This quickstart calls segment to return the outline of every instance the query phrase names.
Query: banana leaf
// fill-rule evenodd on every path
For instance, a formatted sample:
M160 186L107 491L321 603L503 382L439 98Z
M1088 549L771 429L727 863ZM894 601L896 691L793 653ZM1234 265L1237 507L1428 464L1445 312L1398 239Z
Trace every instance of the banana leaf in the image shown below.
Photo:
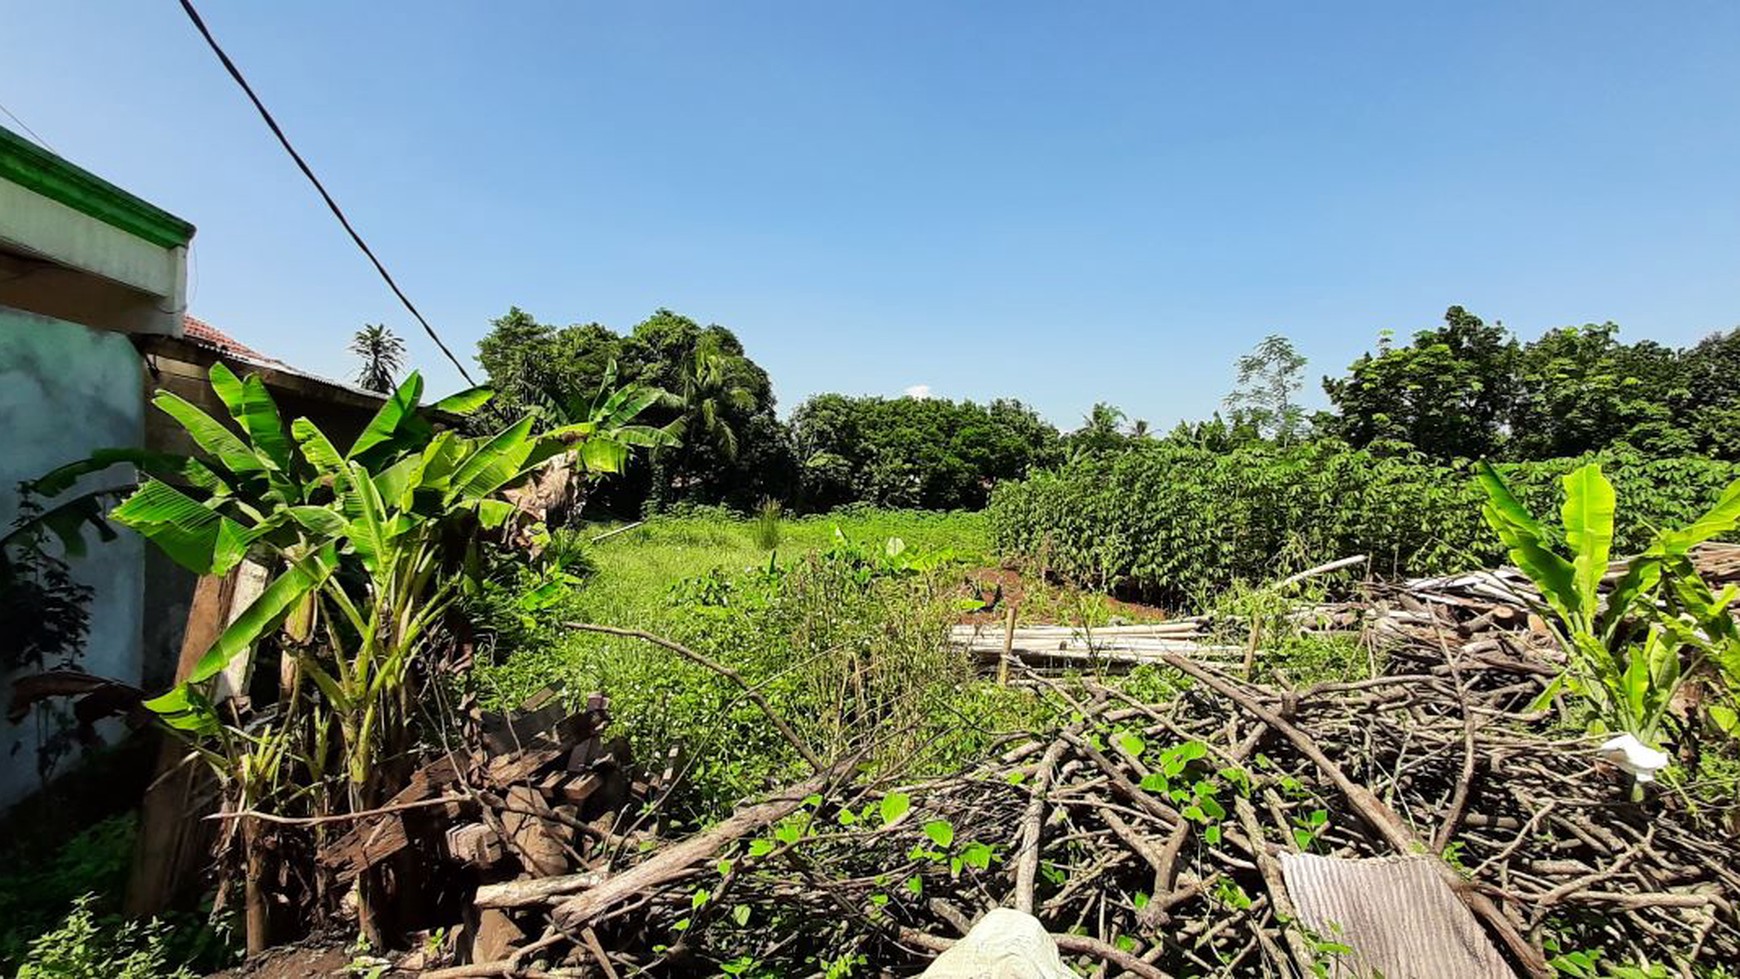
M215 361L208 370L208 380L214 392L224 404L233 417L241 415L244 411L245 390L242 381L221 361Z
M1734 530L1740 523L1740 479L1726 487L1712 508L1687 527L1677 530L1665 532L1661 535L1661 543L1672 553L1683 554L1693 546Z
M629 455L629 449L627 445L613 439L595 437L582 443L579 455L583 466L586 470L599 473L618 473L625 466Z
M1550 605L1568 620L1582 612L1574 567L1548 547L1544 530L1512 494L1492 466L1484 461L1479 464L1476 476L1489 497L1482 511L1488 523L1506 545L1511 558L1537 585Z
M88 457L56 468L30 482L31 491L45 498L51 498L71 488L84 476L104 471L117 465L130 464L140 471L159 478L181 479L197 487L214 491L228 486L202 463L188 456L128 448L106 448L96 450Z
M495 394L494 390L485 386L477 386L453 394L436 402L431 406L429 410L463 416L470 414L491 400Z
M159 391L153 399L154 404L177 421L200 448L228 471L239 474L265 472L269 466L241 438L202 409L172 392Z
M532 420L528 415L502 431L488 441L476 446L453 474L449 499L474 500L488 496L524 474L524 469L535 445L529 438Z
M111 519L133 529L158 546L177 563L199 574L225 574L241 561L249 544L268 528L246 528L160 480L152 480L143 484L110 514Z
M382 406L352 446L346 458L361 459L375 449L406 435L427 438L432 431L428 423L417 412L417 403L422 391L423 382L419 372L412 371Z
M147 707L158 713L170 713L186 710L191 702L187 688L205 682L220 672L237 656L245 651L264 634L277 627L305 596L324 584L338 564L337 547L329 543L318 550L287 566L246 609L240 613L196 663L183 684L163 696L146 702Z
M1602 473L1598 464L1590 463L1561 478L1566 495L1561 514L1567 542L1573 553L1573 576L1578 608L1592 619L1598 606L1599 585L1606 572L1612 548L1616 498L1613 486Z
M345 533L351 548L366 569L372 574L380 572L382 556L390 554L394 534L388 524L389 517L379 493L361 463L351 462L350 490L341 496L340 502L348 519Z
M257 452L270 467L282 473L290 473L293 467L292 444L284 429L283 421L272 398L263 381L256 375L250 374L243 383L242 410L234 414L235 419L251 440Z

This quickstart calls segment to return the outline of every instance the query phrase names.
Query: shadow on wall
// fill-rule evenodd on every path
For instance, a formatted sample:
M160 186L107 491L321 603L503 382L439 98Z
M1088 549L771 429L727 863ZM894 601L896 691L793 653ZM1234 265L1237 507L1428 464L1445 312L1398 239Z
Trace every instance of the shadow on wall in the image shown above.
M106 447L143 447L145 384L140 358L127 336L0 307L0 527L10 528L18 513L17 484ZM90 672L136 683L141 679L145 554L143 540L124 530L116 540L91 547L85 555L70 561L73 578L91 587L90 632L81 666ZM0 808L8 807L39 786L35 752L42 734L33 715L17 725L6 723L0 736ZM72 492L80 493L129 481L132 473L118 470L91 477ZM10 701L12 676L0 678L0 698ZM112 739L119 726L103 732Z

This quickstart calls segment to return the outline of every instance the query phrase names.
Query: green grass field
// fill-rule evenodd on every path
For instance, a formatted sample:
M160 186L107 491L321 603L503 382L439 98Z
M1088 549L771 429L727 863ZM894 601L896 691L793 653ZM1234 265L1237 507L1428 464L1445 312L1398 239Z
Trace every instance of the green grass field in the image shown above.
M834 546L836 531L848 540L880 548L892 537L922 552L948 551L967 567L981 566L992 561L987 525L983 513L859 510L780 521L781 544L772 552L756 544L754 520L713 513L655 518L632 530L618 534L585 549L595 572L575 591L569 611L593 621L628 627L652 627L668 618L670 590L678 582L717 571L732 574L766 566L774 556L782 564ZM597 537L621 525L596 525L586 528L586 537Z

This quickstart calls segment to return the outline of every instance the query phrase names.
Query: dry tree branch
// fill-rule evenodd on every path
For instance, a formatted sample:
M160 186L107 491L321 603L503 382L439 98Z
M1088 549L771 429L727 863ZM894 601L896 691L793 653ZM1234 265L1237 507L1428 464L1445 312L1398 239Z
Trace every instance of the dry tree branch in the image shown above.
M1022 837L1020 857L1017 867L1014 903L1017 910L1031 914L1034 907L1034 894L1041 854L1043 826L1047 795L1057 766L1067 748L1067 742L1060 739L1052 744L1040 761L1031 789L1031 797L1022 821Z
M1171 666L1195 678L1285 736L1333 782L1363 819L1401 855L1426 854L1441 878L1471 911L1491 928L1529 974L1536 979L1551 979L1553 972L1540 951L1519 931L1515 924L1485 895L1468 887L1465 881L1390 808L1368 789L1351 781L1343 771L1319 748L1314 739L1234 685L1204 667L1176 654L1164 653L1160 657Z

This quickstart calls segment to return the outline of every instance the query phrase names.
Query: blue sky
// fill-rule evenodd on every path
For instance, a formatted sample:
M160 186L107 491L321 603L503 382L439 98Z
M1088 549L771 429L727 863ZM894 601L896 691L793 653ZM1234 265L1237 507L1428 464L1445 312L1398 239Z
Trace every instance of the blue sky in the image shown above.
M1615 319L1627 336L1681 344L1740 321L1740 3L1551 2L1438 4L885 2L205 3L204 17L388 266L450 344L469 354L491 318L515 303L554 323L595 320L625 329L659 305L732 327L772 375L784 410L820 390L895 395L916 384L948 397L1018 396L1068 426L1100 399L1161 426L1211 412L1231 385L1231 361L1270 331L1293 336L1317 375L1340 370L1386 327L1404 332L1430 325L1454 302L1529 336L1554 325ZM318 373L347 373L347 336L366 320L391 324L439 389L458 384L286 158L171 0L0 1L0 101L65 156L196 223L191 309L250 344Z

